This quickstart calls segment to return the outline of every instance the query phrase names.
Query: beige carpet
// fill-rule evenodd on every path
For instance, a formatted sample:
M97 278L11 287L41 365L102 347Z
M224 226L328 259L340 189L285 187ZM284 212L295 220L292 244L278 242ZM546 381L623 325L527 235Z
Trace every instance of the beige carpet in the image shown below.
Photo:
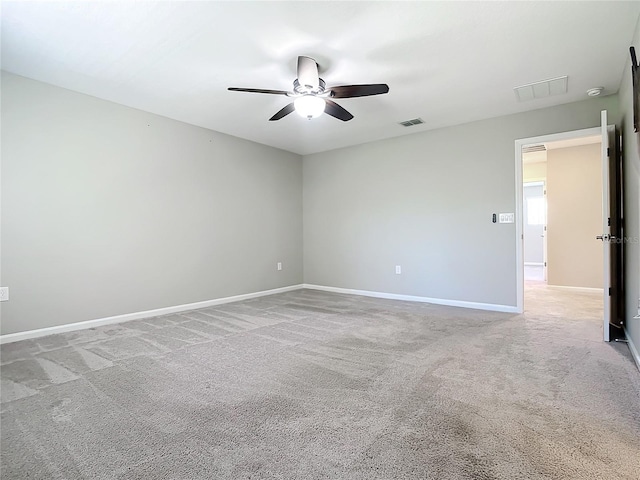
M637 479L640 468L640 376L625 345L602 343L597 296L554 291L548 296L541 285L529 287L525 315L519 316L303 290L185 313L3 345L1 349L1 466L3 479L508 479Z

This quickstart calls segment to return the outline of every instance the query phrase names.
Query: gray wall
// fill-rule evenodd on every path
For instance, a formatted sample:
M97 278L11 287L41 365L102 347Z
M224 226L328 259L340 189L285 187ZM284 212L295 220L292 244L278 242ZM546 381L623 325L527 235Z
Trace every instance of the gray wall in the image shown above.
M601 143L566 148L552 149L547 152L547 262L548 285L595 288L603 288L603 244L595 239L603 231L602 218L602 162Z
M633 112L630 61L628 59L619 93L620 109L622 114L623 152L623 164L625 179L624 186L625 236L628 240L624 249L625 256L626 324L627 333L636 348L640 350L640 320L632 317L640 313L638 303L640 299L640 141L640 135L634 132L633 125ZM638 26L632 43L635 47L637 53L640 53L640 26Z
M304 157L304 283L502 305L516 306L515 224L491 224L491 213L515 212L515 174L514 143L515 139L599 126L601 109L608 109L611 121L618 121L618 99L615 95L507 116L311 155ZM402 265L403 275L394 275L394 265Z
M10 301L1 304L3 334L212 299L297 284L302 282L302 164L300 156L20 77L2 73L2 257L1 262L2 284L10 287ZM275 271L277 261L283 262L283 272Z

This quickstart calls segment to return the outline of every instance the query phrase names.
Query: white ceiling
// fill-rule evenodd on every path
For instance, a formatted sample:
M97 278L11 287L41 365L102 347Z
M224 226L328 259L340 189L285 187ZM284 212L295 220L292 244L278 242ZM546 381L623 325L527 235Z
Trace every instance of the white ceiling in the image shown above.
M618 91L640 9L640 2L206 2L13 2L2 1L2 68L10 72L225 133L302 154L307 154L481 119L586 99L587 88L603 86L607 95ZM388 95L337 100L356 117L345 123L325 115L309 122L293 114L273 123L267 120L290 100L283 96L228 92L228 86L291 90L298 54L314 57L327 84L387 83L391 89ZM518 104L512 87L568 74L569 93ZM397 122L421 116L426 124L405 128Z

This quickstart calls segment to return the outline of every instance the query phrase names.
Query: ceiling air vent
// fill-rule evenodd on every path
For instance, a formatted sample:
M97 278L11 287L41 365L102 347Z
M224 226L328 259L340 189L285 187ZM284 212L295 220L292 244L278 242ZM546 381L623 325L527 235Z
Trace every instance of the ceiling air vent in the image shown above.
M546 151L546 146L543 144L539 144L537 145L531 145L525 146L522 148L522 152L525 153L532 153L537 152Z
M521 102L536 99L544 98L550 96L567 93L568 85L568 76L563 76L515 87L514 90L517 100Z
M421 118L417 118L415 119L399 122L399 124L405 127L408 127L425 123Z

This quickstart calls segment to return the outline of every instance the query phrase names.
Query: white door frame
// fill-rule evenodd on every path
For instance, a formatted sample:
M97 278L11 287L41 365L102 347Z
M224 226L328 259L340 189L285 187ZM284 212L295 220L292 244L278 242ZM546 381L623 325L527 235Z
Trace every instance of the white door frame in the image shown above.
M516 311L523 314L524 308L524 246L523 238L524 234L523 227L523 161L522 150L523 146L585 137L590 136L601 135L601 127L596 127L592 128L578 130L525 138L515 140L515 184L516 226L515 231L516 253L516 284L517 294Z

